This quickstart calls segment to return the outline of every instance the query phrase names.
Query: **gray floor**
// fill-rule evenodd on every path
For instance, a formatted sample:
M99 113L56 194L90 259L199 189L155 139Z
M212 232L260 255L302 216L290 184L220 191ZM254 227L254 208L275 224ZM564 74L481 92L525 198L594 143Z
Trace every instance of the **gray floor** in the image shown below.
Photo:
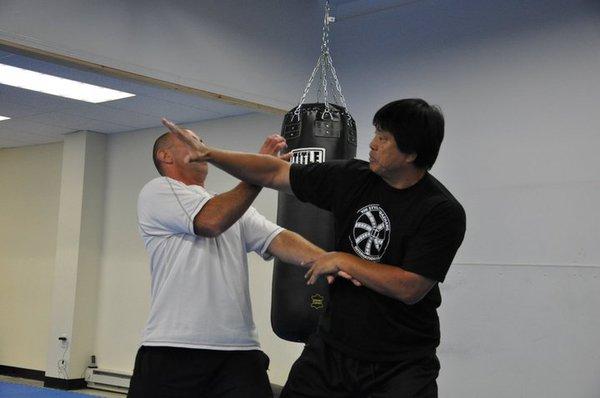
M98 390L92 389L84 389L80 390L73 390L71 391L87 395L105 398L125 398L125 394L118 393ZM12 383L43 387L43 381L27 379L5 376L0 375L0 381Z

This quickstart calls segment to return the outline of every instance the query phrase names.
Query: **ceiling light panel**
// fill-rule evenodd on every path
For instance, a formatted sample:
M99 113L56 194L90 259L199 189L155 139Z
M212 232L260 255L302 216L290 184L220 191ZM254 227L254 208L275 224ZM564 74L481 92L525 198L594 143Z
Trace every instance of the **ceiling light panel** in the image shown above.
M41 92L47 94L78 100L93 103L99 103L121 99L135 96L135 94L120 91L67 79L8 65L0 64L0 84Z

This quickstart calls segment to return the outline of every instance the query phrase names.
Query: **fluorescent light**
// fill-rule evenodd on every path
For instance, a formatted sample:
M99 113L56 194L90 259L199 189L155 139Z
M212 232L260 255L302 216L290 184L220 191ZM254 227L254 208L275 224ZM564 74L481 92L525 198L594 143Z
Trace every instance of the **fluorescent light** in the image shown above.
M0 121L2 121L10 119L10 117L0 116Z
M8 65L0 64L0 84L36 91L48 94L94 103L98 103L136 96L134 94L128 93L84 83L72 80L49 75Z

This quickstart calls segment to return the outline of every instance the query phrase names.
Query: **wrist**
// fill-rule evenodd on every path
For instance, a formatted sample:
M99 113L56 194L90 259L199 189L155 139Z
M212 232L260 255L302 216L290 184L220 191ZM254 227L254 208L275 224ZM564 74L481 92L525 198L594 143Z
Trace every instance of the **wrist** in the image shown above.
M211 162L214 160L214 156L217 151L218 153L218 150L217 149L212 147L206 146L204 150L201 152L203 152L202 156L206 162Z
M262 186L252 184L248 182L242 181L237 185L241 188L249 192L258 194L262 189Z
M342 252L338 252L338 270L343 271L349 273L351 273L352 263L353 262L349 261L350 256L346 253Z

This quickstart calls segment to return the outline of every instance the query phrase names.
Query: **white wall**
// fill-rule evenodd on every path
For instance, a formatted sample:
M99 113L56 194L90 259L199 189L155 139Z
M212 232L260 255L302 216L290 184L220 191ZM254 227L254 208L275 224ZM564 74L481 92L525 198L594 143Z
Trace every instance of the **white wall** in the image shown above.
M138 192L146 182L157 176L151 158L151 151L154 140L164 131L158 128L109 136L107 152L107 172L105 206L104 245L101 269L99 297L99 310L96 351L100 367L118 370L131 371L141 332L146 320L149 303L150 282L148 260L136 226L136 205ZM272 262L267 263L252 253L250 260L251 293L255 320L263 349L271 358L270 376L273 382L284 383L292 362L300 353L301 345L282 341L273 334L270 324L270 299ZM213 145L239 150L256 151L267 135L280 130L281 118L256 114L222 119L187 126L198 132L204 140ZM207 188L214 192L223 192L234 187L237 181L212 166L207 181ZM276 192L265 189L254 203L255 207L269 219L276 220Z
M55 254L62 152L62 144L50 144L0 150L0 184L2 196L0 210L0 365L19 367L44 371L47 351L46 331L50 327L52 287Z
M466 1L421 1L395 9L337 22L332 44L346 96L359 127L359 157L366 157L372 114L389 100L418 96L442 106L446 119L446 137L434 172L466 206L468 228L466 238L442 291L444 299L440 312L443 340L439 351L443 369L439 380L442 397L587 397L598 396L600 367L600 324L595 316L600 304L600 213L596 205L600 202L600 121L597 110L600 99L600 3L593 1Z

